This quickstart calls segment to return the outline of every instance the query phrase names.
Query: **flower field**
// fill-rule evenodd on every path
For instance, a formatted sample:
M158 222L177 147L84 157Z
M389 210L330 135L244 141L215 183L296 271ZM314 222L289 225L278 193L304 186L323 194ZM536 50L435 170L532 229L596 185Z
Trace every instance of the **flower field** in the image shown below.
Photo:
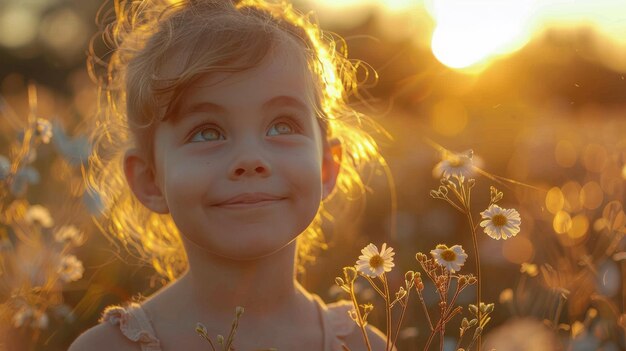
M364 326L371 323L387 334L387 350L598 350L626 350L626 100L626 15L600 0L592 9L573 0L568 6L554 0L541 9L500 5L498 17L479 5L449 9L437 1L298 1L293 2L298 9L316 11L321 27L345 38L350 57L364 61L360 95L352 98L353 105L381 125L375 136L388 167L365 169L366 189L350 209L328 207L329 213L340 213L324 228L326 248L297 277L304 287L327 302L345 299L354 304L350 315L368 343ZM0 291L0 350L65 350L79 334L96 324L106 306L140 300L169 283L133 250L103 235L95 220L103 209L99 194L86 186L83 176L90 165L89 120L98 111L97 92L85 64L100 1L11 1L0 3L0 28L19 28L12 37L0 33ZM207 341L207 351L217 339L199 324L196 331ZM246 318L243 309L237 309L234 325ZM237 336L233 333L221 342L230 345Z

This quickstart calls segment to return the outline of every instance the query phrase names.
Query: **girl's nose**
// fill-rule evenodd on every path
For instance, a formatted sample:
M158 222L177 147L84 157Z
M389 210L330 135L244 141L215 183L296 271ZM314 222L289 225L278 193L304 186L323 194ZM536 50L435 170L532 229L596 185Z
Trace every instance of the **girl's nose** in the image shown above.
M251 177L255 176L264 177L268 177L271 173L271 169L268 162L267 162L259 155L245 155L236 160L232 168L229 173L230 178L234 180L239 179L245 177Z

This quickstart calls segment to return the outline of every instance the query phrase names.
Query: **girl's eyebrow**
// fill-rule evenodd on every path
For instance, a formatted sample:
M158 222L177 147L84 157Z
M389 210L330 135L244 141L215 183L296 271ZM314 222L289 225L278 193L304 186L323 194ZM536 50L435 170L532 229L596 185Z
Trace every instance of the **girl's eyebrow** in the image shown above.
M295 108L303 111L304 112L310 112L309 106L299 99L298 98L286 95L281 95L272 98L265 102L262 107L263 109L267 109L286 106Z
M186 116L190 114L200 112L204 112L220 114L226 112L225 108L217 104L210 102L200 102L189 105L185 105L180 109L179 113L174 114L169 118L168 118L171 123L176 124L182 120Z
M226 108L218 104L206 101L183 106L179 113L173 114L168 118L169 122L176 124L182 120L186 116L193 113L202 112L219 114L223 114L227 112ZM292 107L301 110L302 112L309 113L310 111L309 107L302 101L296 97L285 95L281 95L272 98L263 103L262 108L264 110L280 107Z

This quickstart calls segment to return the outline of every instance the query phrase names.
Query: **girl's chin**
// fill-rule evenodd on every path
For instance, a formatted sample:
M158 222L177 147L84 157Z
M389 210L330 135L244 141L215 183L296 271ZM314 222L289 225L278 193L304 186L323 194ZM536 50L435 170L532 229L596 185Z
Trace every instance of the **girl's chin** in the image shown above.
M271 242L259 240L252 240L249 238L242 238L236 241L237 235L232 235L227 242L221 242L219 247L198 243L196 242L194 246L201 250L193 250L200 254L206 254L223 259L238 261L251 261L261 259L275 255L291 247L295 250L296 237L291 238L282 242ZM189 255L195 253L188 252Z

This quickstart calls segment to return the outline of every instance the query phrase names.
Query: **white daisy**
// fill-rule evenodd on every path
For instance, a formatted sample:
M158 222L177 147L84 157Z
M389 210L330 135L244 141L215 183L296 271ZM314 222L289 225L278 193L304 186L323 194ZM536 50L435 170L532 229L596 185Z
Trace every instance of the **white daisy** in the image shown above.
M52 220L52 216L50 216L50 211L46 208L40 205L34 205L29 207L24 218L28 224L38 224L45 228L49 228L54 225L54 221Z
M362 273L371 277L377 277L381 275L385 272L389 272L394 267L393 258L395 254L392 247L387 248L384 242L379 252L376 245L371 243L361 250L362 254L356 264L356 269Z
M504 209L493 203L489 208L481 213L483 220L479 225L484 228L484 232L491 237L498 240L502 238L505 240L518 234L520 230L521 219L519 213L514 209Z
M446 245L440 244L436 246L436 249L430 251L430 252L437 264L441 265L449 271L453 273L460 270L464 264L468 256L460 245L455 245L449 248Z
M41 139L41 140L44 144L48 144L50 141L52 137L52 127L49 121L45 119L39 118L38 118L36 122L36 130L37 134Z
M433 173L437 177L449 178L454 176L458 177L469 178L474 174L474 167L472 159L473 157L473 150L469 150L462 153L443 152L442 159L435 167Z
M32 328L43 329L47 329L47 328L49 324L49 319L48 315L44 312L39 311L41 312L36 313L31 324Z
M48 209L43 206L39 205L34 205L30 206L25 215L26 222L32 225L36 223L40 225L45 228L51 228L54 224L53 220Z
M13 326L17 328L19 328L27 325L30 321L33 316L34 312L34 310L29 306L22 306L13 316Z
M70 282L75 281L81 279L83 275L84 269L82 262L78 260L76 256L72 255L63 256L57 270L59 274L61 279L66 282Z
M73 225L67 225L59 228L55 231L54 236L55 241L62 243L67 241L71 241L74 245L80 245L83 240L83 234Z

